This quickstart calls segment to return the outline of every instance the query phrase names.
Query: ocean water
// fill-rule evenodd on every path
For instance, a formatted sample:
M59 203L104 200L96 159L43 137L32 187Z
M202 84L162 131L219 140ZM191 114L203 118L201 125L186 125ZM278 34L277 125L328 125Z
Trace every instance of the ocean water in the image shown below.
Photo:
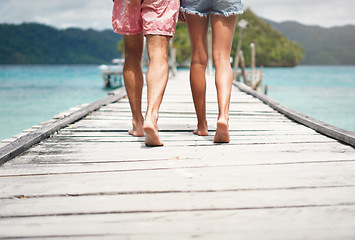
M109 89L104 88L104 84L99 66L93 65L79 66L75 65L55 66L51 65L41 66L0 66L0 141L20 133L25 129L44 121L49 120L55 115L66 110L75 105L92 102L106 96ZM349 67L328 66L324 67L312 66L299 66L295 68L264 68L264 77L263 84L267 84L269 90L268 95L283 104L297 111L334 125L355 132L355 66Z
M351 131L355 131L355 66L299 66L294 68L264 68L264 74L265 74L263 83L268 85L268 95L282 104L292 109L335 126Z
M29 66L0 66L0 141L20 133L24 130L44 121L51 119L54 115L67 110L73 106L85 103L90 103L106 96L109 90L105 89L100 69L96 66L49 66Z

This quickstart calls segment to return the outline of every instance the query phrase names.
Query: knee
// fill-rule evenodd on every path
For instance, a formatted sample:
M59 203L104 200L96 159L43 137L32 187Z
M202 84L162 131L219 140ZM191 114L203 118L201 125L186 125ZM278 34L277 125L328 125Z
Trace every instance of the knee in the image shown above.
M215 54L214 52L213 57L213 63L216 68L220 66L230 66L230 57L229 55L219 54L221 53L217 53Z
M125 61L133 63L140 63L142 58L142 54L143 50L141 46L132 47L128 46L125 46Z
M191 65L198 65L206 68L207 66L208 60L208 56L203 54L193 54L192 58L191 59Z
M164 69L169 67L168 63L167 54L161 52L157 54L150 54L149 57L149 66L152 67L163 69Z
M141 59L142 57L142 51L141 53L140 49L130 50L132 49L126 49L125 54L125 59L131 59L129 60L136 59Z

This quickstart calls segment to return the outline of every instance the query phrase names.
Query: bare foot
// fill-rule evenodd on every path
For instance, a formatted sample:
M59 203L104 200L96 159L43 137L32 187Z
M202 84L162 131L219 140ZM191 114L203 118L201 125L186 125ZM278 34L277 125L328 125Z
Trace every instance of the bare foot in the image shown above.
M137 137L143 137L144 135L143 128L139 129L139 130L133 127L132 129L128 130L128 132L129 134L134 136Z
M143 121L140 123L139 124L134 122L133 120L132 122L133 128L129 130L128 131L129 134L134 136L137 137L142 137L144 136L143 125Z
M197 129L196 128L193 132L193 134L201 136L208 136L208 126L206 121L204 124L198 124Z
M150 122L146 121L145 120L144 126L143 128L146 135L145 141L145 145L149 147L162 146L163 146L163 144L160 139L158 132L158 128L154 126L154 124Z
M208 131L206 130L195 129L193 132L193 134L200 136L208 136Z
M228 127L228 122L220 119L220 120L217 121L217 127L216 132L214 138L214 142L217 143L229 143L230 141L230 137Z

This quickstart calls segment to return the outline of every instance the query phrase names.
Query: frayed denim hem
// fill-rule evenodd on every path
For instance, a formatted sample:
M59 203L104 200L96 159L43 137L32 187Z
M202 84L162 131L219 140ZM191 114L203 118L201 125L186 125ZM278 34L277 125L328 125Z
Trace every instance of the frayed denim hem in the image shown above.
M198 11L195 11L182 7L181 6L180 11L184 13L193 15L197 15L201 17L207 17L208 15L208 13L202 13Z
M197 15L201 17L206 17L210 15L218 15L227 17L235 15L243 14L243 10L236 11L232 12L219 12L215 11L206 13L202 13L198 11L191 10L183 7L181 7L180 10L184 13L193 15Z
M210 15L218 15L227 17L236 15L243 14L243 13L242 9L241 11L231 12L224 13L218 12L211 12Z

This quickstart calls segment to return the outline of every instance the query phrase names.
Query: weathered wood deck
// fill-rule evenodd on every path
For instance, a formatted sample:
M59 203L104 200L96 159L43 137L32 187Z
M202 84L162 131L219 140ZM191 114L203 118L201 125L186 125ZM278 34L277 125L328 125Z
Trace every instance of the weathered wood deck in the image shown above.
M130 112L127 99L103 106L98 110L61 130L0 167L0 239L208 239L355 239L355 148L320 134L287 118L255 98L234 88L231 101L230 116L231 143L227 144L213 144L213 138L217 115L216 94L212 76L208 76L207 106L210 135L205 138L191 134L196 124L187 71L179 71L176 77L170 78L161 108L159 122L161 139L165 143L164 147L150 148L144 147L144 138L129 137L127 130L131 126Z

